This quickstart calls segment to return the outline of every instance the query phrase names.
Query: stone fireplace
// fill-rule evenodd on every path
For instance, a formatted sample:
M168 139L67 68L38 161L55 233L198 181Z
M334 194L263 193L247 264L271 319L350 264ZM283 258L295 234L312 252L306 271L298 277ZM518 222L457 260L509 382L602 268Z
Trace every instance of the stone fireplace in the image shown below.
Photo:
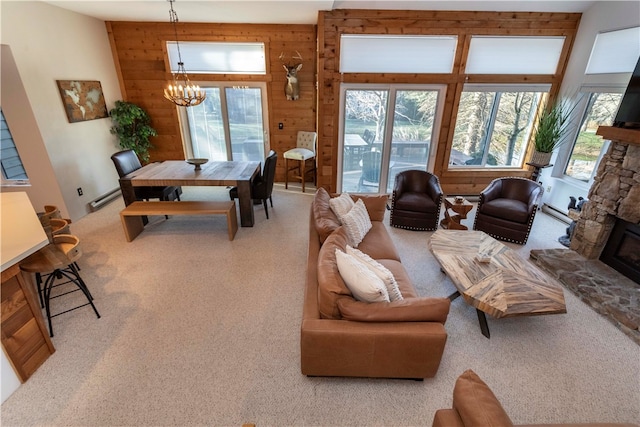
M634 224L640 224L640 130L627 129L610 127L600 127L596 133L611 141L608 151L602 159L593 184L588 194L588 202L584 205L577 223L571 242L571 249L588 259L598 259L601 255L618 219Z

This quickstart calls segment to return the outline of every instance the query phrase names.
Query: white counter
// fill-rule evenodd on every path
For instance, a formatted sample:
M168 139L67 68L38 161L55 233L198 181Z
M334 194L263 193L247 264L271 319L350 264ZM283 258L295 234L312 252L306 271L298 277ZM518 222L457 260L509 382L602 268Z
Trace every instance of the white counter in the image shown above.
M26 192L9 192L0 194L0 221L1 225L0 232L0 255L2 271L30 255L48 244L48 239Z

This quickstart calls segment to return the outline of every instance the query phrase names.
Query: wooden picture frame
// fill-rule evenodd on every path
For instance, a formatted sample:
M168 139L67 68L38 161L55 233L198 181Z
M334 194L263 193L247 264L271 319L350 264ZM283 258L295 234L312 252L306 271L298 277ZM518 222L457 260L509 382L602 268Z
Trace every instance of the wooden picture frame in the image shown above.
M56 80L58 87L69 122L72 123L103 118L108 117L108 114L100 81L62 80Z

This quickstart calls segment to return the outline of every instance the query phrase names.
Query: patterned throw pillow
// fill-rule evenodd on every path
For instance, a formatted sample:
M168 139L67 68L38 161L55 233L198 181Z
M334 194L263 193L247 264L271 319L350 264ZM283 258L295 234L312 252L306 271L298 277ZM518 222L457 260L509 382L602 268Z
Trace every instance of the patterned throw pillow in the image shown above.
M372 227L372 224L367 210L362 200L363 199L358 199L354 206L342 219L342 225L346 230L350 245L353 247L357 247Z
M389 302L389 296L387 292L385 284L370 270L361 262L352 256L338 249L335 251L338 270L343 280L353 295L355 299L365 302Z
M355 205L354 201L348 193L342 193L340 196L331 198L329 202L331 210L333 211L341 222L344 215L351 211L351 210Z
M390 301L396 301L404 299L401 293L398 285L392 273L389 269L372 258L367 254L348 245L346 247L346 253L352 256L363 263L365 265L381 279L385 285L389 295Z

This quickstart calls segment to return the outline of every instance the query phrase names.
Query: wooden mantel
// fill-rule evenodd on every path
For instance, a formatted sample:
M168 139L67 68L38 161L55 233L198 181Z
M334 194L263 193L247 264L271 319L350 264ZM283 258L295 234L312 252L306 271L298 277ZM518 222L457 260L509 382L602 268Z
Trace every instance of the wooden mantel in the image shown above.
M599 135L608 140L611 140L640 145L640 129L631 129L615 127L607 126L600 126L595 134Z

